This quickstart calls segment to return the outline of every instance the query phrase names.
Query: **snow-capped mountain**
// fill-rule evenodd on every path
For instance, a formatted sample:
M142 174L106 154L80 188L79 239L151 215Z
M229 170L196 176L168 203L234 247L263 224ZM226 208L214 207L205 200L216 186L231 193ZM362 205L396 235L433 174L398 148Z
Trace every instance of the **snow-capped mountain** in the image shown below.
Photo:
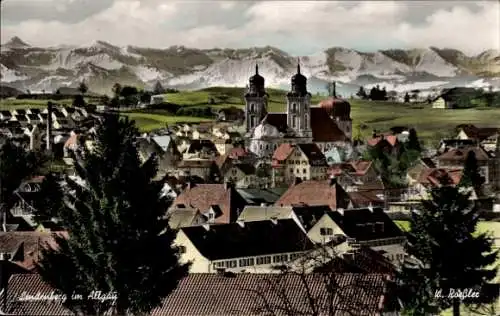
M216 49L204 50L175 46L164 49L147 48L131 46L121 47L102 41L97 41L88 45L78 46L34 47L15 37L0 47L0 82L19 89L36 91L43 90L50 91L62 86L75 86L84 80L92 91L109 93L114 83L152 86L157 80L166 86L182 89L192 89L213 86L245 86L258 63L260 73L265 77L267 87L288 88L291 76L296 72L297 61L299 57L302 73L309 78L309 90L314 93L325 91L327 82L337 81L340 93L345 95L354 93L360 86L381 85L390 90L399 91L424 88L428 89L450 85L471 85L477 87L498 86L500 74L500 50L488 50L476 56L468 56L457 50L431 48L406 50L397 49L372 52L360 52L352 49L335 47L309 56L294 56L271 46L245 49Z

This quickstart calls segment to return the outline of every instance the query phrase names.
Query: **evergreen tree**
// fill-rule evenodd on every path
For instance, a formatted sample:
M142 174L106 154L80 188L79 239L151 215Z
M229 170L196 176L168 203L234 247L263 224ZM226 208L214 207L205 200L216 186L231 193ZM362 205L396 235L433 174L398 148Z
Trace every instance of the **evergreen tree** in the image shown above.
M135 136L138 132L133 123L116 115L107 115L98 125L94 148L91 152L87 150L75 154L75 171L84 184L65 178L66 187L62 191L63 196L59 202L46 207L57 210L51 213L49 209L40 210L38 215L56 217L68 233L70 238L56 237L58 247L44 249L39 264L40 273L47 282L67 296L66 306L76 313L88 315L101 314L110 309L110 301L99 302L92 297L92 292L115 293L117 298L113 310L116 315L147 313L162 303L163 298L173 291L188 271L189 264L179 264L179 250L173 243L176 233L169 227L165 214L170 202L164 197L160 198L163 184L153 180L157 172L157 164L155 156L141 164L135 144ZM58 192L61 188L55 187L53 191ZM71 294L82 295L77 297Z
M15 192L19 187L23 181L35 175L39 168L43 163L45 159L41 154L27 151L23 148L15 144L8 138L5 143L0 146L0 205L1 211L7 211L11 209L16 201Z
M404 98L404 103L409 103L410 101L410 94L409 96L408 92L406 92Z
M387 100L387 94L386 87L385 87L381 90L380 95L380 100Z
M413 150L420 152L422 151L420 144L417 134L416 130L413 128L412 127L409 131L409 136L407 145L408 149Z
M378 88L376 87L372 87L371 91L370 89L369 99L372 100L377 100L378 98Z
M357 93L355 94L362 99L366 99L367 97L367 95L365 89L362 87L364 86L360 86L360 87Z
M85 94L88 90L88 86L85 84L86 83L82 81L79 85L78 89L81 94Z
M121 84L117 83L115 83L112 88L112 92L113 92L115 97L118 98L121 94L122 87Z
M475 152L471 150L468 152L459 186L464 187L472 187L479 193L485 181L484 177L480 173L478 163Z
M406 308L412 311L411 315L428 315L434 306L440 309L446 309L452 306L455 315L459 315L460 303L469 304L485 303L473 298L461 299L447 297L451 289L475 289L484 290L496 274L496 268L486 268L495 262L499 251L492 251L493 241L487 234L477 234L476 229L479 218L478 210L469 199L470 195L461 193L458 188L450 186L444 186L430 191L431 200L423 200L421 210L413 212L408 239L407 252L410 257L403 266L399 277L401 288L402 298L405 302ZM442 298L435 297L441 289Z

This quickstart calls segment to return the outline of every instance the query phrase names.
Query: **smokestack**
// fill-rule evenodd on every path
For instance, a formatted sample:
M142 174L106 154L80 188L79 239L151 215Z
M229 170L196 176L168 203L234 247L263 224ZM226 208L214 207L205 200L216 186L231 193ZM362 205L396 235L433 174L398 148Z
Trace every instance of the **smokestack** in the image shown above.
M51 150L52 146L52 114L53 106L52 102L49 101L47 104L47 122L46 149L49 153Z

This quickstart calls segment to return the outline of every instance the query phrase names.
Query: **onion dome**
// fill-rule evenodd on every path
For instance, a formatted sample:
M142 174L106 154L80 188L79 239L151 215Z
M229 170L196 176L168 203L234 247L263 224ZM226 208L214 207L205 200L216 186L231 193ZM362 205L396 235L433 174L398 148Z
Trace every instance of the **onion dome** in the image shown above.
M319 107L324 108L329 115L329 116L334 117L349 118L350 116L351 107L348 101L338 98L334 97L330 97L330 98L324 100L319 103Z
M295 86L301 87L302 86L306 86L307 84L307 78L303 75L300 72L300 64L298 64L297 67L297 72L291 79L292 87Z
M258 72L258 65L256 65L255 68L255 75L251 76L249 80L250 85L260 86L264 86L265 81L264 77L260 76Z

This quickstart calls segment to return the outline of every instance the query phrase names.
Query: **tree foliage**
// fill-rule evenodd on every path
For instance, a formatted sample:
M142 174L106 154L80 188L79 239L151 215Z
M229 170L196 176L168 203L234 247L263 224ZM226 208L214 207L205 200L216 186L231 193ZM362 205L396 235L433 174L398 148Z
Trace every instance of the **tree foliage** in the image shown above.
M400 278L403 296L408 309L412 310L412 315L428 315L433 306L443 310L453 306L454 310L459 308L460 300L446 297L451 289L484 289L487 285L496 275L496 268L489 268L496 260L498 252L492 251L493 239L486 234L478 234L476 230L479 219L478 209L469 201L470 195L462 193L458 188L450 186L444 186L430 191L430 199L422 202L421 210L413 213L408 238L407 252L410 257L404 264ZM479 304L485 302L471 298L463 300L464 304ZM435 298L436 290L442 290L443 298ZM483 290L483 299L486 294Z
M476 191L480 191L483 184L484 184L485 180L483 176L480 173L479 167L475 152L471 150L468 152L464 166L463 172L462 176L460 180L459 186L464 187L473 187Z
M78 90L81 94L85 94L88 90L88 86L86 85L84 81L82 81L79 85Z
M15 144L8 138L5 143L0 148L0 196L1 200L0 202L3 207L2 211L11 209L16 201L15 192L22 183L22 182L30 177L34 176L44 162L44 158L40 153L30 152Z
M409 135L407 147L408 147L408 149L414 150L420 152L422 151L421 147L417 134L416 130L413 128L412 127L409 131Z
M40 273L47 282L67 296L66 306L77 313L96 315L109 309L111 301L100 302L89 297L92 291L115 292L117 297L113 309L116 315L147 313L161 304L164 297L174 290L181 278L187 274L189 265L179 263L179 249L173 245L175 231L169 228L165 213L169 205L165 197L160 197L163 184L153 180L157 172L157 162L155 156L141 164L135 144L136 127L133 122L108 114L98 126L93 152L85 150L75 155L75 171L81 182L65 177L65 188L52 187L53 192L62 192L62 197L58 202L41 209L39 215L55 217L69 234L69 238L56 237L58 248L44 248L39 266ZM73 293L81 295L80 299L73 299Z

